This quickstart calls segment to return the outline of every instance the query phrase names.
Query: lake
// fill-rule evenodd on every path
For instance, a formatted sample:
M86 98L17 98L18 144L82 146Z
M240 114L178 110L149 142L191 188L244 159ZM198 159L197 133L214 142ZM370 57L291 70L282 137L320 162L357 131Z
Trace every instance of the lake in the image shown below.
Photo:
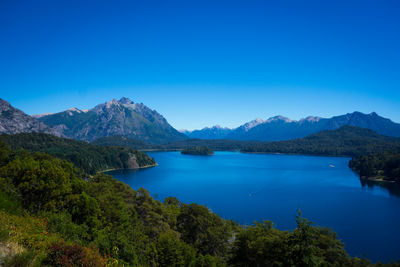
M146 169L113 171L109 173L119 180L130 185L135 190L141 187L146 188L155 199L162 200L169 196L175 196L183 203L196 203L205 205L217 214L227 219L232 219L242 224L251 224L255 221L272 220L278 229L289 230L295 228L295 216L299 208L304 216L318 225L332 228L344 242L348 253L353 256L362 256L375 261L387 261L400 259L400 198L393 186L383 187L362 185L359 178L348 166L349 158L266 154L247 154L231 152L216 152L214 156L202 156L182 155L178 152L154 152L149 154L158 162L158 166Z

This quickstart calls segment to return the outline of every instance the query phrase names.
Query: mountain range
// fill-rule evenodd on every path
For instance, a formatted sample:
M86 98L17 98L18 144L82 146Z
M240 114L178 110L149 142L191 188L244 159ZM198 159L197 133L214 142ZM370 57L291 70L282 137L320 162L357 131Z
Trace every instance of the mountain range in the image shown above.
M208 127L201 130L179 132L169 124L165 118L156 111L149 108L142 103L136 103L124 97L119 100L114 99L110 101L100 104L89 110L81 110L77 108L72 108L58 113L29 116L22 111L11 106L7 101L0 99L0 134L11 134L31 132L40 132L68 138L90 142L99 138L105 137L120 136L150 144L159 144L182 141L189 138L208 139L252 140L263 141L277 141L288 140L305 137L326 130L334 130L346 125L370 129L382 135L400 137L400 124L396 123L373 112L369 114L355 112L329 118L315 117L311 116L297 121L281 116L277 116L264 120L259 118L244 124L234 129L224 128L220 126Z
M326 130L334 130L346 125L354 126L373 130L383 135L400 137L400 124L394 122L389 119L380 116L374 112L367 114L359 112L354 112L343 115L326 118L316 117L310 116L297 121L281 116L272 117L266 120L258 119L254 120L234 129L224 128L216 126L210 128L206 127L201 130L187 131L184 133L190 138L213 139L249 140L270 141L274 141L289 140L303 137Z
M55 129L67 137L74 139L88 141L107 136L123 136L148 142L149 143L162 143L187 139L187 137L173 128L162 115L141 103L136 103L124 97L119 100L114 99L105 103L100 104L89 110L81 110L74 108L59 113L44 115L37 115L38 120Z

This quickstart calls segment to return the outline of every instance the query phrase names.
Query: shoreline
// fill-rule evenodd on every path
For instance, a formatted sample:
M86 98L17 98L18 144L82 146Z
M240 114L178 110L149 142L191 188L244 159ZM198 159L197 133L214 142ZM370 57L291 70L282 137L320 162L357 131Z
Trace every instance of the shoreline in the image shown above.
M156 164L141 166L137 168L116 168L108 169L100 171L98 171L98 173L102 173L118 170L134 170L148 168L154 167L158 165L158 163L154 163Z
M366 177L364 176L359 178L364 181L369 181L379 183L386 183L397 184L396 181L389 180L385 180L381 178L373 177Z

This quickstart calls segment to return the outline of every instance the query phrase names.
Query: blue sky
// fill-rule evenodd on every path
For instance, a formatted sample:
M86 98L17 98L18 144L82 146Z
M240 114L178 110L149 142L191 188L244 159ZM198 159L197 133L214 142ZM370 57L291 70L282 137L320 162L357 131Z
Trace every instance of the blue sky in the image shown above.
M113 98L129 97L136 102L141 102L161 113L176 128L194 129L217 124L234 127L258 117L267 118L278 114L297 119L310 115L326 117L357 111L368 113L373 111L400 123L400 1L337 1L251 1L206 1L151 1L16 1L6 0L0 2L0 97L29 114L63 111L73 106L86 109Z

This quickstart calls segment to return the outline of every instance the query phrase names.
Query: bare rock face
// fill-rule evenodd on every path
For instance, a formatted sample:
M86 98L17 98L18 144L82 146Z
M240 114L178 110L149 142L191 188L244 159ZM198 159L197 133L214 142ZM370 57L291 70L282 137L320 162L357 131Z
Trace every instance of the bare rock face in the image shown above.
M140 140L151 143L162 143L183 140L187 138L185 135L179 132L170 125L162 115L141 103L135 103L126 97L119 100L114 99L105 103L100 104L91 109L83 111L75 108L62 112L40 117L39 120L54 128L61 130L64 135L71 138L80 140L91 141L101 137L112 136L124 136Z
M136 156L134 154L129 158L128 163L128 169L136 169L140 167L138 163L137 162Z
M26 114L20 110L13 107L6 101L0 98L0 134L14 134L21 133L38 132L52 134L58 136L62 136L61 132L54 129L34 118Z

